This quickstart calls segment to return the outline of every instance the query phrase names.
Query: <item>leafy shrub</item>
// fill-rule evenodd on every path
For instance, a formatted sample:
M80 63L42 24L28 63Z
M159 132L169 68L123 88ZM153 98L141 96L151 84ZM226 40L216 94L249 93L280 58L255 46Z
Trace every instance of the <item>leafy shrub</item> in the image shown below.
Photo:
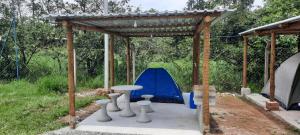
M46 91L54 92L59 93L63 93L67 92L67 78L63 76L59 75L49 75L44 77L43 77L38 80L37 83L37 84L39 91L45 92Z

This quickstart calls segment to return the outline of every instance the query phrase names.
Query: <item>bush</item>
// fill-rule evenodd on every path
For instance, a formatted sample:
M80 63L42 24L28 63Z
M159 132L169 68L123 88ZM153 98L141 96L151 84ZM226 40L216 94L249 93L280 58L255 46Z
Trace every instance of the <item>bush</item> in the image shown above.
M231 64L226 62L226 61L219 60L217 61L210 61L210 85L215 85L218 91L233 91L238 92L240 88L241 82L241 72L237 70L235 66ZM155 62L149 63L148 67L155 68L161 67L166 69L171 75L178 84L180 87L182 91L189 92L192 90L192 63L190 60L186 59L180 59L182 60L177 60L169 63L159 62ZM200 64L199 74L200 84L202 84L202 64Z
M86 78L81 78L79 82L78 83L78 87L89 88L99 88L104 87L104 80L103 80L104 78L102 74L100 75L99 75L93 78L90 77Z
M67 92L67 78L63 76L59 75L48 75L50 76L46 76L41 78L37 81L37 84L39 91L43 92L47 91L47 92L51 91L49 92L63 93Z

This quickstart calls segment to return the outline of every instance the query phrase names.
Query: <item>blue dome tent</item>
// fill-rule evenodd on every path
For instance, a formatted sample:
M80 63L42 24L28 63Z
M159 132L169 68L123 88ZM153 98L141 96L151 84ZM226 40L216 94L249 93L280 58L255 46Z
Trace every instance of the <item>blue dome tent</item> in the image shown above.
M139 85L143 86L143 90L133 91L132 90L130 98L133 102L137 101L142 100L141 95L147 94L151 94L155 96L150 100L154 102L171 103L177 103L184 104L182 94L180 89L169 73L164 69L162 68L149 68L142 72L138 78L135 83L135 85Z

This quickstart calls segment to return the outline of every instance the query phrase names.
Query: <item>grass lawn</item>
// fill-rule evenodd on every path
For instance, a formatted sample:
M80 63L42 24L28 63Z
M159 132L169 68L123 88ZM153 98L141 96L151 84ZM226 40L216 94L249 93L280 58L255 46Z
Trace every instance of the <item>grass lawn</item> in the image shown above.
M15 81L8 84L0 84L0 135L4 134L6 135L10 134L14 135L19 134L39 134L44 132L62 127L64 125L56 121L59 117L68 114L68 96L65 94L59 94L48 92L40 92L35 84L30 83L26 81ZM97 99L101 98L103 97L98 97L94 97L76 98L76 108L82 107L88 104Z

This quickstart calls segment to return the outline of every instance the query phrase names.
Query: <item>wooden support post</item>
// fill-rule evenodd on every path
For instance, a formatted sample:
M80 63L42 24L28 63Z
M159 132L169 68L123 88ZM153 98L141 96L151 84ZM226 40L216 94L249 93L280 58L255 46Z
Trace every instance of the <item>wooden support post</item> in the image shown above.
M266 85L269 79L269 63L270 49L270 44L272 43L268 42L265 48L265 57L264 72L264 87Z
M70 22L66 21L62 23L63 24L66 30L67 41L67 45L68 63L68 85L69 103L69 112L70 118L69 122L70 128L75 129L76 125L75 107L75 91L74 74L74 64L73 39L73 34L72 25Z
M133 70L132 65L133 67L132 58L132 46L130 43L129 47L130 45L129 49L130 47L129 55L130 53L129 58L129 62L130 66L129 64L130 69L129 67L130 71L130 75L129 80L130 78L130 83L131 85L133 81L132 80L132 68Z
M244 36L243 35L244 42L244 46L243 61L243 86L242 84L243 88L247 88L247 55L248 41L248 37Z
M114 76L114 37L112 34L110 38L109 46L110 54L109 52L110 56L110 61L109 59L110 63L109 65L110 69L110 78L109 76L110 80L110 86L114 86L115 79ZM112 89L111 92L113 92Z
M275 50L276 42L276 36L275 32L272 32L271 35L271 49L270 66L270 101L267 101L266 106L267 109L270 110L279 110L279 106L278 102L275 101L275 68L274 70L275 66L275 60L276 54Z
M193 39L193 74L192 83L194 87L194 85L198 85L200 84L199 80L200 82L199 77L199 65L200 49L199 41L200 37L200 33L195 33Z
M135 51L135 47L133 46L131 50L132 50L132 82L134 82L136 78L135 75L136 77L136 71L135 64L136 66L135 62L136 56Z
M204 19L204 38L203 61L202 75L203 81L203 89L204 87L203 94L203 113L204 131L205 131L209 130L210 118L209 101L209 67L210 49L210 26L211 18L210 16L206 16Z
M275 32L271 33L271 52L270 67L270 100L273 101L274 101L275 97L274 99L275 91L275 72L274 70L275 66L274 68L275 64L275 56L276 52L275 54L276 37L275 33L273 33Z
M126 47L126 58L127 72L127 83L129 86L130 82L130 40L131 39L127 38Z

